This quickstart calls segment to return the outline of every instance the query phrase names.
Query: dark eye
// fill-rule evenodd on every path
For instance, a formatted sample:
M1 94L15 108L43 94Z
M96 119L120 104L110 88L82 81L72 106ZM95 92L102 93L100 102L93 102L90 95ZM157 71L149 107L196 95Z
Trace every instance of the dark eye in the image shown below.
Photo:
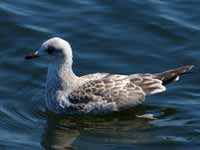
M53 55L54 49L55 48L50 47L49 46L46 50L47 53L51 55L52 53Z

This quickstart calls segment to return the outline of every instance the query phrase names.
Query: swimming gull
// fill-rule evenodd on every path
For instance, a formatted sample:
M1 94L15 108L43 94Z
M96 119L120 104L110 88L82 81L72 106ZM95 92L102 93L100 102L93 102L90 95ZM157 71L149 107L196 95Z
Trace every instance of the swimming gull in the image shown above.
M72 48L68 42L58 37L54 37L44 42L41 46L39 50L33 53L26 56L25 59L30 59L38 57L47 55L49 59L48 71L47 75L46 86L46 104L48 109L56 113L63 114L100 114L123 110L124 109L132 108L133 107L144 102L145 96L163 92L166 90L165 85L174 81L178 80L180 75L190 72L193 67L192 65L188 66L185 66L160 73L152 74L147 73L145 74L135 74L127 75L104 73L97 73L80 76L75 75L72 69Z

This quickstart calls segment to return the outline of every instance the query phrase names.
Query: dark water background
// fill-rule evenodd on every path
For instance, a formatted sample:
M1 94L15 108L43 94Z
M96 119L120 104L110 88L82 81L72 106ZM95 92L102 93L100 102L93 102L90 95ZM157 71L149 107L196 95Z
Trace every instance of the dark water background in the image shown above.
M200 57L200 0L117 0L113 1L109 0L15 0L1 0L0 3L0 150L19 150L60 149L64 150L73 148L83 150L127 150L132 149L139 150L143 149L154 150L200 150L200 95L199 91L200 77L199 69ZM168 91L148 98L144 104L130 111L104 116L93 117L89 116L79 117L61 117L45 112L44 93L47 64L42 60L37 60L33 62L26 62L23 58L25 54L39 47L42 42L53 36L58 36L68 40L71 44L74 51L74 69L76 73L80 75L95 72L105 72L127 74L135 73L158 72L183 65L192 64L196 65L194 73L189 75L185 75L180 81L167 87ZM143 114L146 113L153 113L160 119L153 121L148 121L134 118L135 114Z

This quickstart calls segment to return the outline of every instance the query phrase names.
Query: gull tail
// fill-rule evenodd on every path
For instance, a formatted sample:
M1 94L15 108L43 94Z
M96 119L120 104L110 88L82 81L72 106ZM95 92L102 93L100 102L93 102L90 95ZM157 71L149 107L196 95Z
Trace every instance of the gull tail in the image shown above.
M188 66L185 66L170 70L160 73L154 74L156 79L162 80L163 84L164 85L172 82L177 81L179 80L179 76L184 74L191 73L191 71L194 66L192 65Z

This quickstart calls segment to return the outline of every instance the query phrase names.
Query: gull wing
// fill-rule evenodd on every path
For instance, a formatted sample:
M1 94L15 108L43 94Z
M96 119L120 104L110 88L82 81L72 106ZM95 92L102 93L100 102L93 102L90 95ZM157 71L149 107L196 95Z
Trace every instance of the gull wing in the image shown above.
M117 106L119 108L123 108L132 107L141 103L144 101L145 95L158 93L164 91L165 89L162 85L162 81L153 78L153 76L148 74L140 74L127 76L123 75L115 75L107 74L100 78L88 81L70 93L68 97L71 103L83 103L87 104L88 103L103 102L112 103L114 102Z

